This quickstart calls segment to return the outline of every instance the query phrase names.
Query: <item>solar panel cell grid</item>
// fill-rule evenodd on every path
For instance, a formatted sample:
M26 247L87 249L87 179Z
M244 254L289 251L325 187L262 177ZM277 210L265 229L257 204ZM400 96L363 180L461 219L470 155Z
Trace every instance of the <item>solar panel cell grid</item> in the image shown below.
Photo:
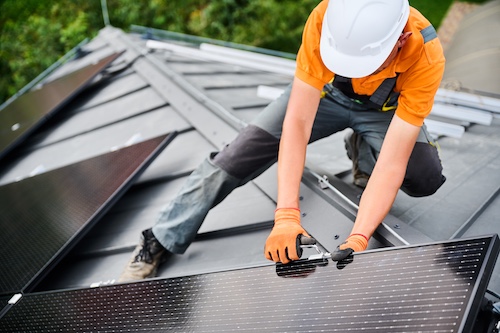
M155 280L97 288L26 295L0 322L0 328L13 332L35 331L44 332L156 332L390 332L463 332L479 284L484 283L484 265L489 255L490 239L482 239L366 253L355 256L353 262L340 270L333 264L318 266L305 262L300 263L286 275L278 276L274 266L270 266L160 280Z

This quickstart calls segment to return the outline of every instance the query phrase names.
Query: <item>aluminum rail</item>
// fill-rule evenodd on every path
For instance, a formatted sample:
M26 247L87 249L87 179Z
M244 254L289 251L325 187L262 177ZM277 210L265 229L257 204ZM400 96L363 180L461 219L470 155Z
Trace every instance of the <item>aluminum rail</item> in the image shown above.
M274 64L251 61L244 59L208 52L195 48L176 45L168 43L151 40L147 40L146 46L151 49L161 49L170 51L177 54L196 59L205 60L216 61L239 66L275 73L293 76L295 71L289 68L277 66Z

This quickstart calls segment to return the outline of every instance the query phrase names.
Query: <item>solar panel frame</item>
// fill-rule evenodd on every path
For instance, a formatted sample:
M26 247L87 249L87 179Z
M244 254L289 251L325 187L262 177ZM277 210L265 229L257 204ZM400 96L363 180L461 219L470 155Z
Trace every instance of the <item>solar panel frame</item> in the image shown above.
M252 268L163 279L158 279L94 288L27 294L0 319L0 328L13 332L90 332L327 332L429 332L472 333L475 317L499 250L498 235L484 237L370 251L354 255L352 262L338 266L322 262L303 260L287 266L285 274L272 264ZM449 290L438 290L443 283L449 283ZM411 260L400 265L403 258ZM433 269L427 270L429 262ZM375 268L372 272L366 268Z
M113 151L14 183L10 183L0 187L0 208L2 212L0 242L0 295L31 291L88 230L92 227L131 185L152 161L177 135L173 132Z
M12 296L10 295L2 295L4 296L0 296L0 319L6 313L7 309L8 303Z
M0 110L0 159L4 158L8 154L46 121L50 117L60 110L68 102L79 93L100 73L111 63L123 53L124 51L111 54L90 65L84 67L40 86L34 88L17 98Z

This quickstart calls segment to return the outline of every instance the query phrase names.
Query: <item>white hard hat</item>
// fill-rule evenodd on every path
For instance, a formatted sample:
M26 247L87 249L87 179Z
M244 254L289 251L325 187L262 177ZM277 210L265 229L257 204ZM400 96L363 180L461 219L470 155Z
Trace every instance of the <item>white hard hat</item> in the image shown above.
M351 78L358 78L367 76L375 72L385 61L391 53L407 22L409 15L409 0L330 0L323 21L320 45L321 58L326 67L336 74Z

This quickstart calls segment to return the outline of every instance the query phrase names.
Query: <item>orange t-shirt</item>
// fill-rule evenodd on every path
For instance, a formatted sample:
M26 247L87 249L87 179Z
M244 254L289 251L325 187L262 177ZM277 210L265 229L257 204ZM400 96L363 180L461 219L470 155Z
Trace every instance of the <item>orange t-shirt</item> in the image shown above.
M395 88L400 93L396 114L401 118L411 124L421 126L425 118L431 111L435 95L440 84L444 72L445 60L442 47L440 41L436 38L425 43L421 31L431 25L425 17L415 9L410 6L410 13L408 22L404 29L404 33L411 30L412 34L396 57L387 68L376 74L361 78L352 78L352 84L354 92L360 95L372 95L375 91L386 78L395 77L399 73ZM297 64L295 76L305 82L321 90L325 84L332 80L334 74L323 64L320 54L320 37L323 19L329 0L324 0L311 13L304 27L302 43L297 55Z

